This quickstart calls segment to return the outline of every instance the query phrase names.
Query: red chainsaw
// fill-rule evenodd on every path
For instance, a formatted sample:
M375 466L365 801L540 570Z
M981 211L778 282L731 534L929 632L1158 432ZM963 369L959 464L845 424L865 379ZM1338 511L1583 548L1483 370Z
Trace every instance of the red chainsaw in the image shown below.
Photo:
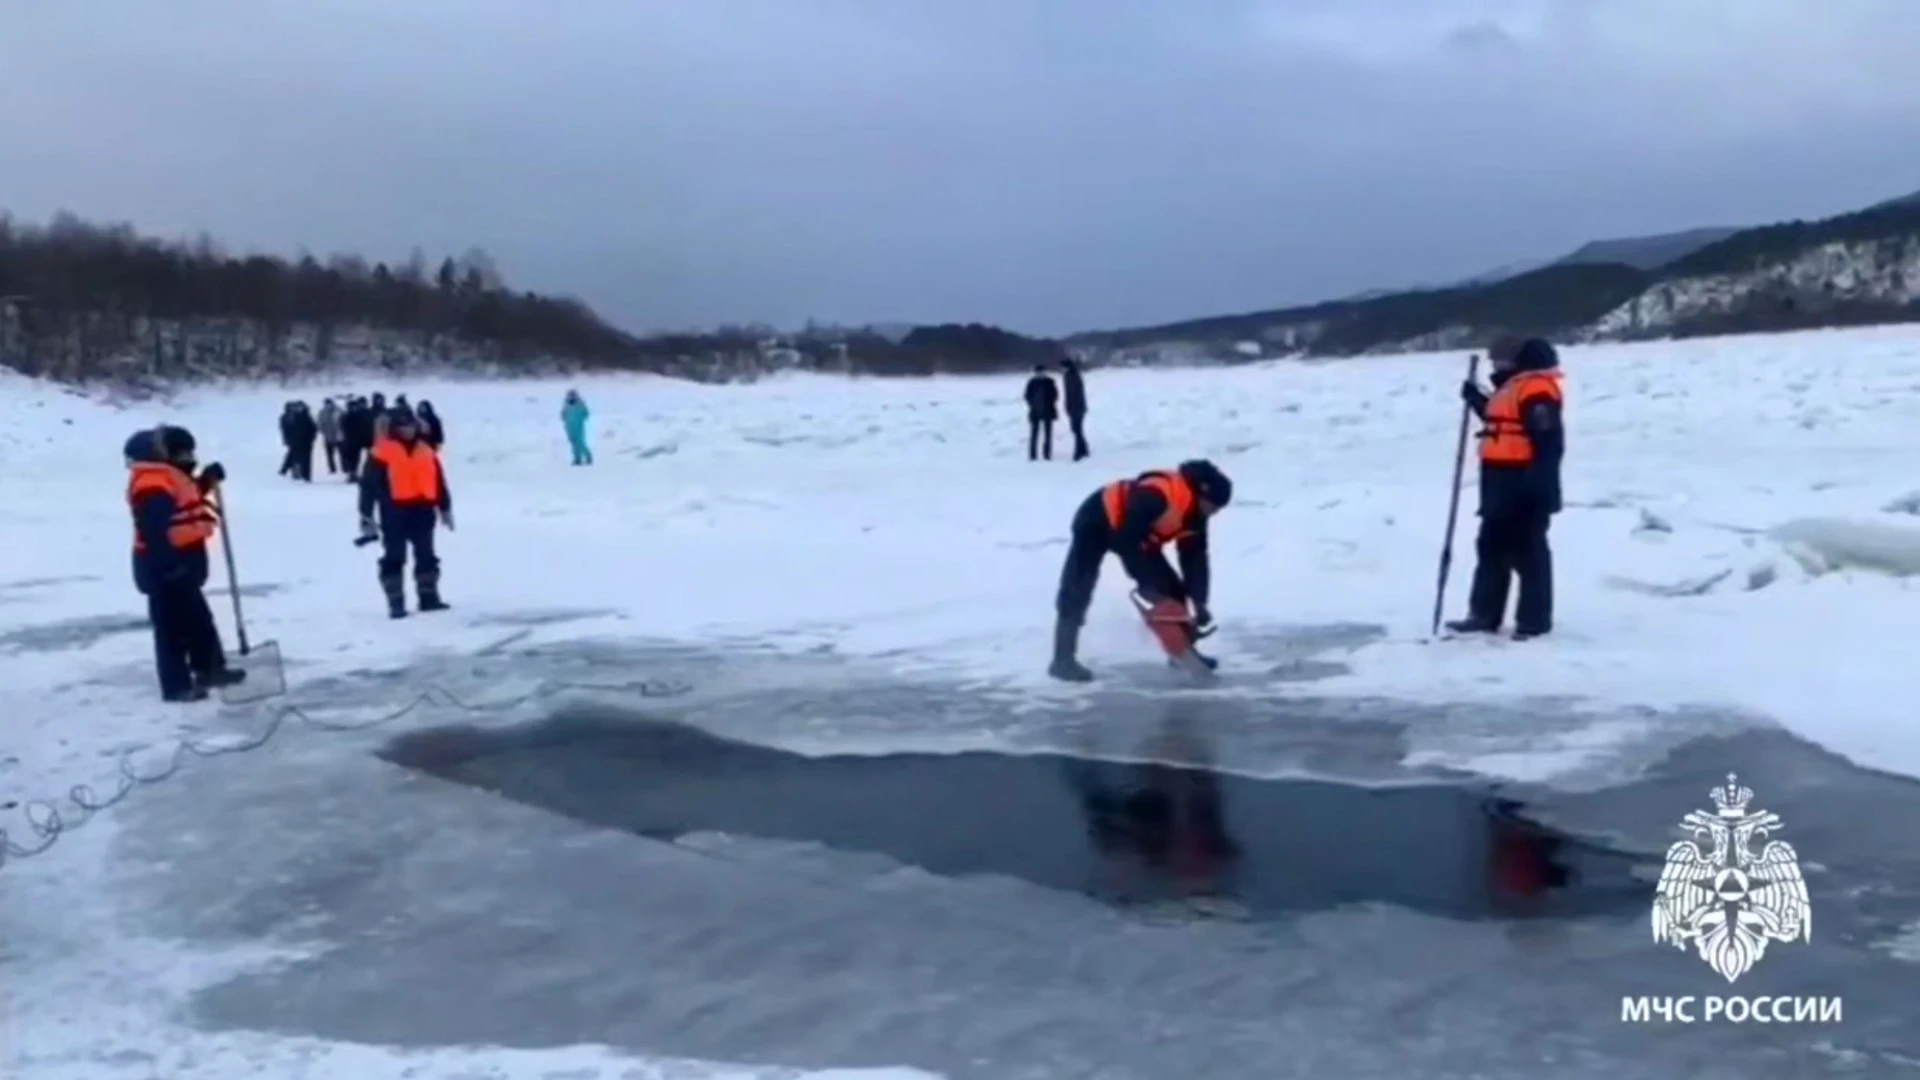
M1196 647L1198 642L1213 632L1213 628L1199 629L1184 602L1166 598L1150 601L1134 590L1129 596L1146 625L1168 656L1170 665L1198 675L1212 674L1218 667L1218 661L1201 653Z

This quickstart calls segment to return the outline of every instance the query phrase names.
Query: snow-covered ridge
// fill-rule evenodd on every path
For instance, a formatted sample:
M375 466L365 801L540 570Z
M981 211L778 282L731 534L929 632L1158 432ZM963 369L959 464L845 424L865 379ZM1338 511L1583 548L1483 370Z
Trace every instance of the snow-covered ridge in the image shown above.
M1585 343L1618 342L1903 322L1920 317L1920 234L1903 231L1870 239L1835 240L1765 260L1744 271L1683 276L1659 280L1591 322L1557 326L1549 335L1560 340ZM1170 329L1164 338L1135 342L1117 350L1119 359L1140 364L1305 356L1353 355L1354 327L1398 321L1398 316L1362 309L1337 310L1324 306L1272 312L1269 316L1207 321ZM1358 350L1359 355L1402 354L1474 348L1505 327L1489 321L1454 321L1413 336L1370 344ZM1484 308L1479 302L1461 301L1461 307Z
M1573 335L1580 341L1604 341L1668 336L1696 321L1735 315L1762 305L1796 305L1816 312L1821 306L1864 305L1906 306L1920 299L1920 237L1906 235L1866 241L1826 243L1785 260L1766 264L1744 273L1693 276L1657 284Z

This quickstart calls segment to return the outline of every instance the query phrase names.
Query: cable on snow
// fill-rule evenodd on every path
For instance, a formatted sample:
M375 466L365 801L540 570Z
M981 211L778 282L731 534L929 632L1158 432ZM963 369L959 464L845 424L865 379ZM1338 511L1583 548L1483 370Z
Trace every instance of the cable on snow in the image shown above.
M676 697L692 691L689 684L656 680L625 684L545 683L527 693L499 701L470 703L441 687L428 687L405 705L372 718L347 721L324 720L293 704L281 705L257 733L237 737L228 733L178 739L160 767L143 769L135 765L135 758L153 755L151 747L125 751L118 757L115 787L103 797L92 785L80 784L69 787L64 804L56 798L22 801L19 805L33 839L24 843L16 842L6 829L0 827L0 870L13 861L42 855L55 846L61 837L130 797L135 791L173 778L193 759L218 757L248 752L262 748L293 723L324 732L343 733L372 730L394 722L426 707L454 708L469 713L503 713L564 693L615 693L653 699Z

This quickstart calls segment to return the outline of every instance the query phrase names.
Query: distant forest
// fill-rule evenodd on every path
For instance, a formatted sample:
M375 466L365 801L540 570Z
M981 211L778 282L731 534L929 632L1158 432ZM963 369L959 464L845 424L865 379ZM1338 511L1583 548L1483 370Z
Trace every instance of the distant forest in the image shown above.
M286 378L344 366L440 366L505 375L564 370L644 371L708 381L740 381L783 369L889 376L1004 373L1057 364L1071 347L1095 360L1141 346L1198 345L1210 355L1235 356L1239 342L1262 342L1262 351L1339 357L1406 347L1465 348L1503 331L1576 338L1623 303L1683 280L1779 269L1813 248L1836 242L1870 242L1849 283L1780 274L1712 311L1632 333L1686 336L1920 320L1907 275L1920 255L1920 199L1909 198L1814 222L1799 221L1740 230L1652 270L1614 263L1562 262L1506 279L1049 340L980 324L920 326L899 334L812 325L792 334L761 327L727 327L709 332L637 335L608 323L582 301L511 288L490 257L478 249L432 261L419 251L397 266L349 255L292 258L228 253L209 237L183 243L144 237L128 225L99 225L65 213L44 225L21 224L0 213L0 365L73 382L164 383L210 377Z
M348 255L292 258L228 253L209 237L186 243L143 237L128 225L98 225L63 213L45 226L24 225L0 214L0 362L25 372L79 381L131 373L161 379L214 375L266 375L289 366L287 341L299 335L309 343L301 367L326 367L345 333L371 331L402 336L424 355L456 363L478 359L507 370L545 366L654 372L713 379L749 376L772 366L877 374L1013 371L1063 357L1059 344L981 325L918 326L901 337L819 328L783 337L769 329L727 328L708 333L636 335L612 326L581 301L510 288L491 258L477 249L433 264L419 251L399 266Z
M1501 280L1465 286L1404 292L1132 329L1074 335L1070 344L1121 349L1167 341L1218 342L1256 339L1280 326L1316 324L1309 350L1320 355L1355 355L1454 327L1474 328L1483 338L1501 330L1555 336L1581 330L1647 290L1682 279L1746 273L1781 264L1815 247L1836 242L1877 241L1882 263L1920 255L1920 201L1901 200L1818 221L1796 221L1741 230L1651 271L1614 263L1559 263ZM1899 302L1836 298L1831 282L1818 292L1762 291L1736 311L1673 328L1678 336L1769 331L1920 319L1920 308Z

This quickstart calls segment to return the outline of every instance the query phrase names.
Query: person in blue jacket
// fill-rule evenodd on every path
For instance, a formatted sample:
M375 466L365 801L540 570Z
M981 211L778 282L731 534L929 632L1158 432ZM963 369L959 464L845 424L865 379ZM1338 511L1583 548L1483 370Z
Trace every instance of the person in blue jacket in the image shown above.
M593 458L586 439L586 425L590 412L577 390L569 390L566 394L561 415L572 454L572 465L592 465Z
M156 668L164 700L177 703L204 700L212 689L243 682L246 672L229 669L214 619L203 592L211 569L207 546L217 530L219 518L207 496L226 476L218 462L197 470L193 434L181 427L163 426L133 435L123 447L129 473L127 495L133 526L132 574L137 590L146 597L155 650Z

